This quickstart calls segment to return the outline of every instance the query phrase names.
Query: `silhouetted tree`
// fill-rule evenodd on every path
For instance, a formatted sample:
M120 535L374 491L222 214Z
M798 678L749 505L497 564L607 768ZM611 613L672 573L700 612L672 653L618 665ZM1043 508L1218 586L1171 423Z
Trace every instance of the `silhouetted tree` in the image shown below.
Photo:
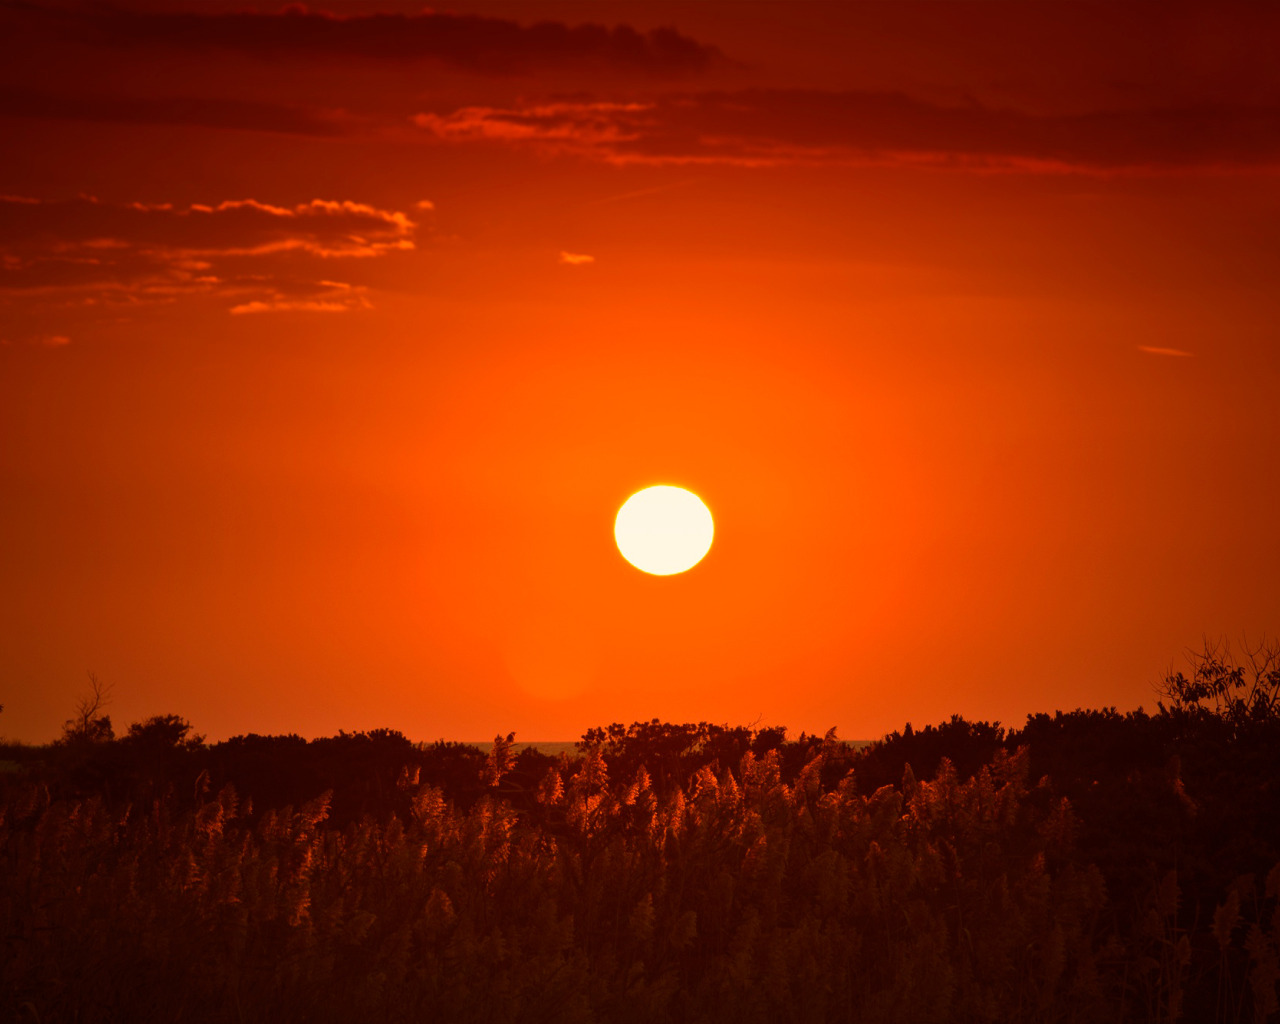
M110 741L115 737L109 715L103 714L103 708L110 703L110 686L105 686L94 674L89 673L90 691L77 699L75 716L64 723L64 733L62 739L63 743L80 745Z
M203 746L203 737L192 733L192 725L182 717L175 714L153 716L141 722L131 724L122 742L144 749L153 750L196 750Z
M1224 729L1234 738L1259 729L1276 730L1280 724L1280 644L1263 640L1260 644L1244 647L1242 663L1238 663L1230 644L1224 641L1206 643L1203 652L1189 654L1190 676L1182 672L1170 673L1158 690L1163 699L1158 704L1160 710L1180 725L1193 729Z
M928 725L918 731L908 722L902 732L894 732L864 750L855 765L860 790L869 794L884 785L892 785L901 780L905 767L909 764L918 779L932 779L943 758L947 758L960 779L970 778L980 767L991 762L997 750L1004 747L1005 731L998 722L969 722L959 715L952 715L950 720L937 726Z

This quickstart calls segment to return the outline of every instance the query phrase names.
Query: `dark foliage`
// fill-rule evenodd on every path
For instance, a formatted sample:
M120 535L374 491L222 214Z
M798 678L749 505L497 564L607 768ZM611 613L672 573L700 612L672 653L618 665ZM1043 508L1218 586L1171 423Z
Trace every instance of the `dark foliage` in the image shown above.
M0 776L0 1018L17 1020L468 1021L744 1021L1275 1022L1280 980L1280 724L1275 659L1264 651L1239 669L1214 650L1168 679L1157 714L1090 709L1031 716L1020 730L960 719L895 733L861 751L828 734L786 741L785 730L652 721L589 730L574 757L513 750L514 735L497 736L489 753L461 744L416 745L391 729L324 738L244 736L207 746L178 715L153 716L112 740L92 699L56 745L0 749L13 768Z
M997 751L1005 746L1005 731L999 723L969 722L954 714L948 722L915 730L909 722L901 733L896 731L866 750L858 760L857 767L861 787L864 792L870 792L881 786L895 784L901 777L908 763L919 778L932 778L944 757L963 780L970 778L983 766L989 764Z
M747 751L761 756L784 745L786 728L774 727L759 730L706 723L669 724L655 719L626 726L619 723L587 731L578 745L580 752L598 748L611 773L631 778L642 765L649 772L655 791L664 796L684 783L697 771L707 767L717 771L736 768Z

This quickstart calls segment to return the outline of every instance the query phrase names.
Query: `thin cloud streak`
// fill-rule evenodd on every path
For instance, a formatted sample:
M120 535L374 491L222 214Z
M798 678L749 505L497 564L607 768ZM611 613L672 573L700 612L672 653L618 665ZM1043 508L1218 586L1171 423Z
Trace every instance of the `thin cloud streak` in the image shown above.
M229 313L236 316L251 314L280 312L343 313L355 310L372 308L372 304L367 297L367 289L342 282L322 281L316 283L321 290L312 298L293 298L279 292L269 298L251 300L231 307Z
M672 183L639 189L587 201L582 204L583 208L627 202L634 199L646 198L655 195L666 193L693 185L698 178L687 178Z
M1142 345L1138 345L1137 350L1152 355L1168 357L1192 357L1193 353L1187 351L1174 348Z
M66 347L71 344L72 340L67 334L38 334L40 335L29 336L16 340L6 337L0 337L0 347L10 347L18 345L28 345L54 349Z
M799 164L905 165L976 170L1091 172L1273 168L1280 163L1280 110L1242 106L1095 112L1075 115L1038 115L977 105L941 106L898 93L828 92L813 90L748 90L670 95L642 102L560 100L504 107L467 105L447 113L421 112L412 121L438 143L493 143L524 146L616 164L722 164L748 166Z
M179 126L262 132L315 137L334 137L352 131L353 120L337 112L323 112L290 105L229 98L165 96L131 97L83 93L68 95L26 90L0 89L0 115L33 119L167 126Z
M338 302L328 302L317 300L281 300L265 301L256 300L231 307L230 314L235 315L253 314L257 313L293 311L330 313L337 312L347 312L356 307Z

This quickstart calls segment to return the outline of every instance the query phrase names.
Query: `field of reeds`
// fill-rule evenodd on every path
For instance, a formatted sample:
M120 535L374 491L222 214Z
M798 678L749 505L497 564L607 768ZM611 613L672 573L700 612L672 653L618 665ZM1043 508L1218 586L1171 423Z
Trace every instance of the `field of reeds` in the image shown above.
M783 730L644 723L589 731L573 756L514 750L503 736L486 752L459 744L422 748L389 731L306 742L295 737L248 737L206 746L174 715L139 724L127 735L0 751L15 767L0 778L0 1018L17 1021L823 1022L1276 1021L1280 974L1280 731L1275 713L1233 707L1187 691L1154 715L1103 710L1033 717L1018 731L956 719L855 750L831 735L787 740Z

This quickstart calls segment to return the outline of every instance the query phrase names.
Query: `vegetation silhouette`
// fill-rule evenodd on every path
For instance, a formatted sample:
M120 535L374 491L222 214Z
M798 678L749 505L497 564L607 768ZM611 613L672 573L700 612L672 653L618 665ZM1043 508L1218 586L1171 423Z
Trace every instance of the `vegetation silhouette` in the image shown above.
M1033 715L1018 729L960 719L894 733L862 750L831 733L788 740L785 729L653 721L589 729L573 753L550 757L500 734L487 752L463 743L417 744L389 728L320 739L248 735L208 745L180 715L154 715L115 738L97 679L57 744L0 746L0 828L0 1015L11 1020L750 1022L901 1021L1276 1021L1280 966L1280 662L1274 649L1210 647L1164 681L1155 713L1089 709Z

